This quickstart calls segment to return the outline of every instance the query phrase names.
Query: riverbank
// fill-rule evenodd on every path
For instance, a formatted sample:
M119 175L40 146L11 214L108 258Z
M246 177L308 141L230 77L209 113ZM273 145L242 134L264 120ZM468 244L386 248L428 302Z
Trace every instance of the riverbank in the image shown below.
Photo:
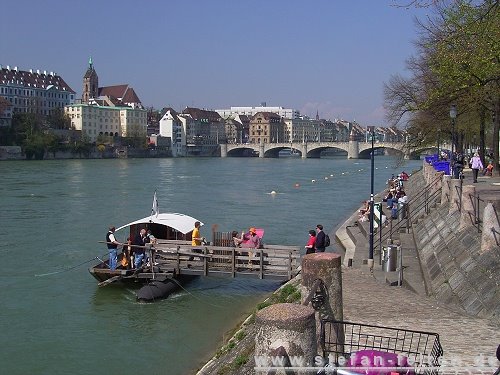
M371 271L363 261L365 254L356 253L356 244L345 229L350 226L357 220L358 214L357 210L335 230L335 237L344 250L344 259L342 271L344 314L344 320L359 323L438 333L444 350L443 363L441 373L456 373L452 366L462 365L464 372L468 369L474 373L481 370L481 365L487 372L499 365L493 358L500 338L497 324L493 320L469 316L457 307L426 295L426 290L415 244L412 235L403 235L402 245L406 247L406 259L412 265L405 270L405 278L412 281L403 285L408 288L390 286L383 274ZM197 375L208 374L254 374L255 363L253 358L254 340L258 327L253 323L253 313L241 326L229 342L228 350L221 355L217 355L199 371ZM422 186L421 180L412 187L404 188L414 195ZM414 175L414 182L422 178L422 171ZM355 240L366 241L361 232ZM382 197L382 192L375 197L376 201ZM350 258L354 267L347 267ZM300 283L300 274L294 282Z

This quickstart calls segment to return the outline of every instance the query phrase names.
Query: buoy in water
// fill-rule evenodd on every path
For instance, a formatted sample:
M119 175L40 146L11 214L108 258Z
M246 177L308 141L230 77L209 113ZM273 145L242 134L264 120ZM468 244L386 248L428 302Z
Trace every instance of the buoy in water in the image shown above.
M299 183L295 183L294 187L296 188L300 187L300 184Z
M277 192L273 190L273 191L270 192L271 195L273 195L277 194Z
M310 181L314 183L314 182L317 180L313 179Z
M325 180L328 180L328 176L325 176Z

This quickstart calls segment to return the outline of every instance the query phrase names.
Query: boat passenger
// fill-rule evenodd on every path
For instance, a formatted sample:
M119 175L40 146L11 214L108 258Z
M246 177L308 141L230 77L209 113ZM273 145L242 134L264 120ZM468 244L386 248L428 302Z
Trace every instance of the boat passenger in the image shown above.
M106 240L107 246L109 253L109 267L111 270L115 270L117 266L117 249L120 244L116 239L114 235L116 229L114 226L110 226L108 231L106 235Z
M142 228L140 231L135 237L132 244L133 245L134 263L136 269L140 268L142 265L144 257L145 250L144 247L146 243L146 229Z
M200 235L200 233L199 229L201 225L202 224L198 221L197 220L194 224L195 227L192 232L192 246L198 246L202 245L202 241L203 239Z
M252 227L251 227L248 232L242 235L243 243L242 242L242 247L249 248L254 248L258 249L262 247L261 238L257 235L256 228Z
M235 247L241 247L241 244L243 241L242 237L241 239L238 232L236 231L232 231L231 235L233 243Z
M249 248L258 249L262 248L262 243L260 238L257 234L256 228L255 227L251 227L247 233L243 234L242 235L242 241L243 239L242 246L244 248ZM249 260L248 265L253 268L252 259L254 255L254 252L250 251L248 251Z

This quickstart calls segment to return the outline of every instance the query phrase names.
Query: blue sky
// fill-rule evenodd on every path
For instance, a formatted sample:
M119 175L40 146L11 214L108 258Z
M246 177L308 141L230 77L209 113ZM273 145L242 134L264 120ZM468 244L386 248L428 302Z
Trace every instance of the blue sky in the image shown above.
M355 120L364 125L385 125L383 102L383 84L395 73L405 74L405 60L414 53L413 41L418 37L413 17L423 18L430 10L393 7L394 0L190 0L137 1L121 0L51 1L2 0L1 10L6 10L0 23L0 65L16 66L21 70L37 69L57 72L81 97L83 77L91 55L98 75L100 86L128 83L134 88L144 105L159 108L167 106L180 110L187 106L211 109L227 108L231 106L256 106L263 102L270 106L282 106L300 110L303 115L315 116L318 109L321 118Z

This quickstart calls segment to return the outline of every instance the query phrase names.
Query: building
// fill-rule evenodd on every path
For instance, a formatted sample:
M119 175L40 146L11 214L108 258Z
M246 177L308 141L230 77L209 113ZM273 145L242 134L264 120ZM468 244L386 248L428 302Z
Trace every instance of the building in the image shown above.
M83 137L87 138L91 143L100 140L104 142L109 141L109 137L144 137L146 140L147 130L147 111L142 109L133 108L125 106L105 106L90 104L73 104L65 107L64 110L71 120L71 125L73 129L81 131Z
M171 143L170 147L173 157L187 156L186 129L186 118L181 119L176 111L171 108L167 108L165 113L160 120L159 125L159 135L165 138L170 139Z
M82 136L93 142L97 141L108 142L117 137L143 137L146 143L147 129L147 112L143 107L135 91L127 85L120 85L99 87L99 80L91 58L83 79L82 103L67 105L64 109L71 119L72 128L81 131Z
M249 134L249 143L281 143L285 142L285 124L282 119L278 114L270 112L260 112L255 114L250 121Z
M0 97L0 127L4 127L3 126L7 127L11 126L12 121L13 109L13 104L5 98L1 96Z
M274 113L284 118L296 118L300 117L300 111L292 109L288 109L281 107L268 107L263 102L261 106L253 107L230 107L230 109L224 109L214 110L223 118L231 118L237 115L245 115L251 117L255 116L258 112L267 112Z
M5 68L0 65L0 96L9 101L12 106L12 114L19 113L32 113L46 116L52 113L52 110L58 108L62 110L66 105L74 104L75 99L75 93L57 73L37 70L22 71L15 67L6 66Z
M113 106L125 106L142 109L144 108L134 89L127 84L99 87L99 79L91 58L89 60L89 65L83 79L82 103Z
M228 142L225 129L226 124L217 112L190 107L186 107L180 114L169 107L160 121L160 135L164 137L170 137L172 154L174 157L185 156L210 156L214 155L220 144Z

